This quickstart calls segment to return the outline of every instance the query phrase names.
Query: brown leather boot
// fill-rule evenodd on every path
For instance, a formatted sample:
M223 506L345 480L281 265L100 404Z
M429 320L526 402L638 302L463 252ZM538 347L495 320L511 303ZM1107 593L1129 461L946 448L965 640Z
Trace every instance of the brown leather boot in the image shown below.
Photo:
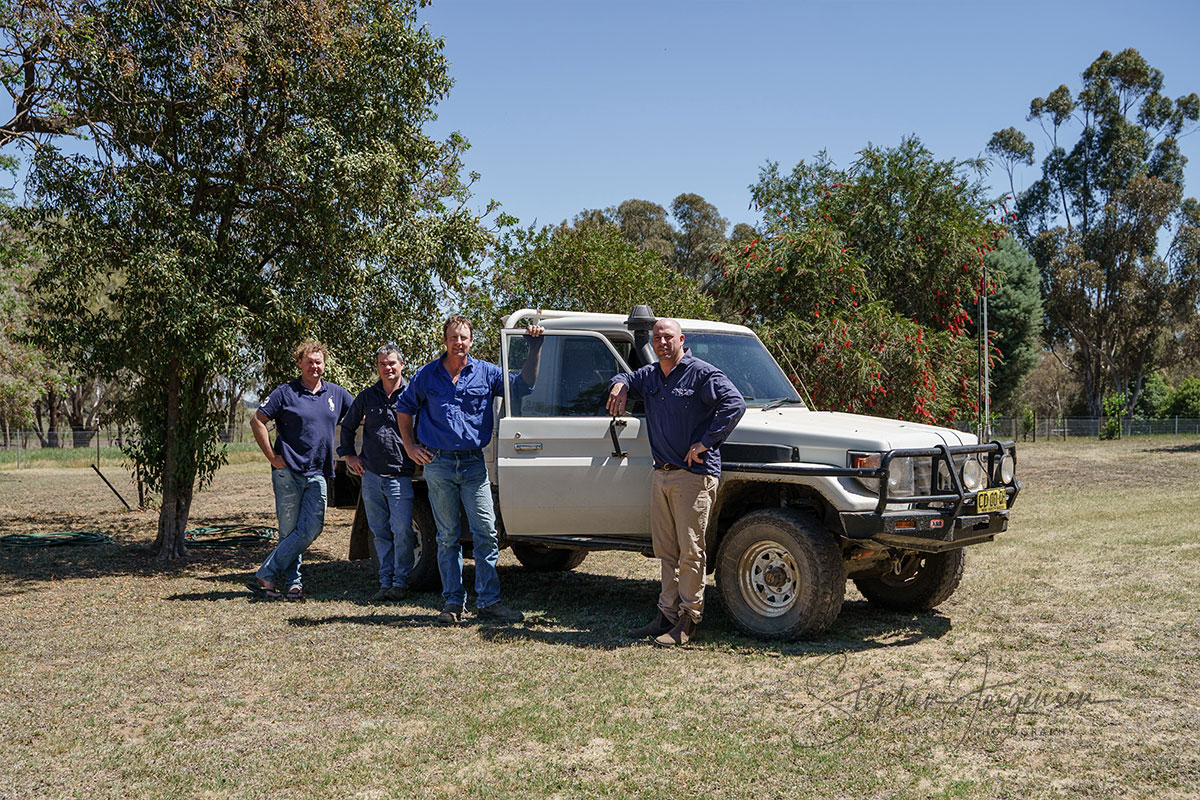
M696 629L698 623L689 615L683 612L675 626L655 639L656 644L669 647L684 645L694 638Z
M666 617L660 609L653 620L646 625L638 628L628 630L627 635L631 638L639 639L656 637L666 633L674 627L675 622Z

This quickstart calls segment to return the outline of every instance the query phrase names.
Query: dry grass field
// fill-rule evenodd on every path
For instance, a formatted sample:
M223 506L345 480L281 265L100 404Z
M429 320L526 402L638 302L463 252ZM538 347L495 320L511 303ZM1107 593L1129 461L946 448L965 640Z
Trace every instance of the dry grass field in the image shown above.
M249 602L243 586L265 550L200 551L187 563L161 567L151 557L155 513L125 511L91 470L59 467L0 471L0 533L96 528L113 536L113 544L37 549L0 548L0 798L395 798L521 797L904 798L1200 798L1200 443L1194 437L1024 445L1019 470L1025 484L1008 534L970 551L960 591L934 613L900 614L875 611L851 587L838 625L822 639L783 645L738 636L710 588L708 613L695 646L675 652L623 639L622 631L650 616L656 594L657 564L632 554L594 554L574 573L542 576L522 570L507 551L500 558L505 599L530 617L522 626L437 628L440 595L428 592L391 607L368 604L375 581L369 563L346 561L351 513L332 509L304 570L310 599L302 604ZM227 465L194 505L193 524L273 523L268 474L259 462ZM118 486L128 499L137 493L125 479Z

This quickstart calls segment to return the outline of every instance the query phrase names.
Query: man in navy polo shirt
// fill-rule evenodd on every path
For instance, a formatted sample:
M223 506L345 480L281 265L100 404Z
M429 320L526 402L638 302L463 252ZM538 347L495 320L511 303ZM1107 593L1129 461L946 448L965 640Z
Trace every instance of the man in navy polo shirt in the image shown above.
M256 578L247 585L255 595L265 599L276 599L283 596L277 588L281 574L288 600L304 599L300 570L301 555L321 533L326 507L326 479L333 476L335 428L352 403L351 395L341 386L322 380L327 353L324 345L314 340L304 340L293 352L301 376L276 388L261 405L251 421L253 436L272 467L272 479L279 530L279 543L257 571ZM275 420L276 438L273 447L265 423Z
M361 477L361 492L369 526L373 534L379 565L378 575L380 587L371 599L376 602L404 600L408 593L408 579L414 564L414 534L411 527L413 508L412 478L414 465L404 452L395 413L396 400L405 387L401 372L404 364L398 348L392 344L385 344L376 350L376 363L379 380L358 394L342 422L338 454L344 456L348 468ZM356 433L361 423L363 430L361 455L356 453Z
M720 448L747 408L741 394L720 369L691 355L684 347L684 336L677 320L665 318L656 321L651 338L658 361L630 373L620 373L612 379L607 408L615 416L623 414L628 394L644 400L649 439L654 462L651 492L651 532L654 555L661 561L661 590L656 617L647 625L629 632L633 638L655 637L656 643L669 647L688 643L702 617L706 568L705 535L721 472Z
M503 393L505 377L498 365L468 357L473 338L471 321L457 314L443 324L445 353L419 370L397 402L397 419L405 450L414 461L425 466L423 471L437 527L438 564L443 588L444 608L437 620L445 625L462 621L467 596L462 581L459 503L465 509L472 537L478 617L485 621L520 622L524 615L501 604L497 571L498 545L490 483L482 451L493 435L493 399ZM513 379L514 394L524 396L536 382L542 342L542 326L530 325L526 332L532 337L529 354L520 374ZM415 433L412 415L419 415Z

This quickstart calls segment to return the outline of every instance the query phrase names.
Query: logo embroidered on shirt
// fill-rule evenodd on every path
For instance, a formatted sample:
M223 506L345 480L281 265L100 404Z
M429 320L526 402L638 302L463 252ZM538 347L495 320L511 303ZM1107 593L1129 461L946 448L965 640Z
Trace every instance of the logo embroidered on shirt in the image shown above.
M327 399L330 411L333 412L336 410L335 407L332 397L327 398Z
M693 389L680 387L677 387L672 390L672 395L677 396L691 396L695 393Z

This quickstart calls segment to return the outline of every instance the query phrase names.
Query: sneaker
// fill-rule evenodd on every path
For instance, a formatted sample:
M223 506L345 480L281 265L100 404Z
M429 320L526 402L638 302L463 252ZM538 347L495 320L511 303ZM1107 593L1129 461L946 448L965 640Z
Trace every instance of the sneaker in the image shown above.
M501 603L497 603L489 606L477 609L477 616L480 620L485 621L507 623L515 623L523 621L524 617L523 613L510 609Z
M371 602L386 602L392 599L390 595L391 589L387 587L382 587L370 597Z
M660 609L652 621L641 627L628 630L627 634L630 638L639 639L657 637L670 631L674 627L675 622L666 617Z
M464 610L464 606L446 605L437 618L438 624L453 624L462 622Z
M404 587L394 586L386 590L386 599L390 601L401 601L407 598L408 594L408 590Z

